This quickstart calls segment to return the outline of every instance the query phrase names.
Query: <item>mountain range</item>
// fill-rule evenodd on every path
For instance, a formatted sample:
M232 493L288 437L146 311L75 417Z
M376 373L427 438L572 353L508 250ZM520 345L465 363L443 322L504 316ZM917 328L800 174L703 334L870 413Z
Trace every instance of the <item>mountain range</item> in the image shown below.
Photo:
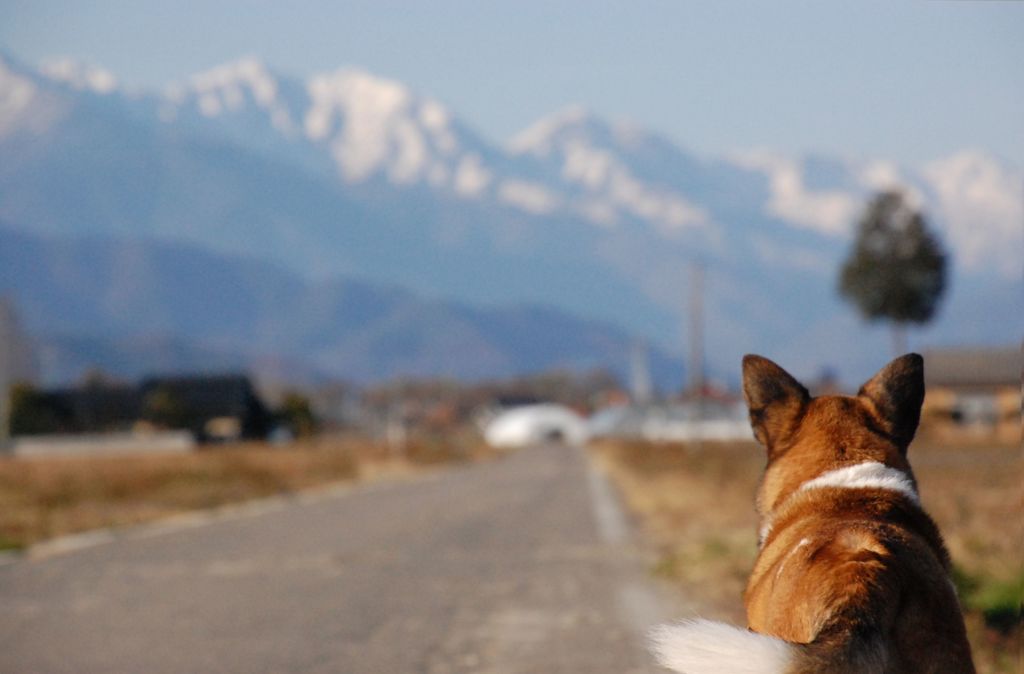
M4 55L0 60L0 215L6 238L67 250L39 268L3 269L0 289L15 296L35 334L96 339L171 339L192 345L200 353L245 352L302 363L333 375L370 379L407 373L476 377L556 364L592 363L610 352L581 345L596 325L618 349L639 335L667 353L682 353L694 268L703 268L708 368L728 380L743 352L770 354L806 376L829 364L851 379L872 371L890 354L883 329L866 327L835 295L835 275L865 200L878 189L901 188L924 211L953 257L951 291L936 322L913 336L916 344L1003 343L1020 339L1020 252L1024 247L1024 173L1009 161L972 149L913 168L890 161L786 156L763 150L718 157L696 156L664 136L624 123L608 122L576 106L555 113L503 145L484 138L439 102L404 85L353 68L293 79L249 57L188 78L157 93L125 90L103 69L62 60L33 70ZM439 332L416 320L393 321L391 333L331 305L338 287L372 289L370 305L390 306L397 296L403 317L418 313L448 327ZM124 290L107 293L100 312L88 279L103 259L117 260ZM279 281L283 305L257 307L240 296ZM224 294L218 310L197 321L167 320L203 303L213 292ZM174 280L153 270L163 256L178 257L179 296L167 290ZM466 315L487 316L472 327L482 338L471 348L457 338ZM80 276L80 287L47 290L33 277ZM546 339L515 337L528 321L539 321ZM438 342L413 356L411 345L429 334ZM100 241L117 256L89 252ZM210 276L211 268L250 270ZM371 356L378 348L389 355L387 364ZM517 351L552 358L516 358ZM198 283L182 284L192 268ZM340 321L319 319L337 309ZM292 317L303 306L306 321ZM258 338L246 332L262 325Z
M624 374L633 344L631 336L614 326L581 319L544 307L523 305L483 308L423 297L404 289L339 278L315 283L270 263L207 251L190 244L98 237L55 239L0 227L0 284L16 289L23 321L46 328L39 352L53 378L74 379L97 367L134 379L158 371L211 371L245 368L280 382L309 383L340 377L359 382L406 377L440 376L476 380L553 369L584 371L605 368ZM655 349L649 354L663 384L678 384L682 367Z

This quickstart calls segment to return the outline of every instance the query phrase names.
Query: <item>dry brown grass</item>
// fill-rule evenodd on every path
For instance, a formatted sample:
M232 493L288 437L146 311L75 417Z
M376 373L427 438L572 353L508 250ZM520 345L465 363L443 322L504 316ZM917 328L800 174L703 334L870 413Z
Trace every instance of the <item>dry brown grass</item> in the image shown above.
M48 538L103 527L137 524L184 512L288 493L337 482L371 479L419 470L423 466L474 459L487 453L470 437L461 437L445 442L435 438L417 438L399 449L357 438L336 437L312 439L282 448L253 443L215 447L188 454L0 459L0 549L19 549Z
M649 539L658 549L660 559L653 572L678 580L688 598L703 607L704 616L744 623L741 593L756 553L756 517L753 510L753 496L765 462L761 449L754 443L704 443L700 450L685 445L608 441L594 445L595 456L619 486L630 509L637 514ZM911 460L920 484L923 502L941 528L952 554L979 672L987 674L1020 672L1022 639L1020 606L1024 593L1024 572L1021 547L1024 541L1024 464L1019 447L973 447L960 450L922 440L911 448Z

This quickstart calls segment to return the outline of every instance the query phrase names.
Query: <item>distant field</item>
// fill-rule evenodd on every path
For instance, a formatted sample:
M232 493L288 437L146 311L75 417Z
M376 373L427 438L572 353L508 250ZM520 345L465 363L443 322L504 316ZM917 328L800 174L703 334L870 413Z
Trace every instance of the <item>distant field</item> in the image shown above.
M426 465L469 460L488 452L472 437L412 440L400 451L364 439L324 437L279 448L253 443L205 448L188 454L0 459L0 549L20 549L48 538L103 527L137 524L180 513L296 491L337 482L364 480L416 470Z
M753 443L706 443L699 449L680 444L605 442L594 447L595 455L620 488L631 510L638 516L647 535L660 552L654 572L677 581L706 616L744 623L742 592L756 553L756 519L753 509L754 494L764 463L763 451ZM1024 595L1024 467L1019 447L973 447L962 449L922 441L911 447L911 458L926 508L938 522L951 552L977 663L981 674L1019 673L1022 643L1021 606Z

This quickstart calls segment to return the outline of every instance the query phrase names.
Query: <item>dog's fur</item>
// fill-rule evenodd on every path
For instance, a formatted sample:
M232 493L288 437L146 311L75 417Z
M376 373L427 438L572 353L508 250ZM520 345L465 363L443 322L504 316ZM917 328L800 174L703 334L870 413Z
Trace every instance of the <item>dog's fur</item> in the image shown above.
M703 619L662 626L651 637L662 665L687 674L823 673L862 674L962 674L974 672L958 601L950 577L950 560L935 523L919 506L915 480L905 455L917 428L924 391L922 358L914 353L894 360L867 382L855 397L833 396L811 398L804 387L775 363L752 354L743 358L743 385L754 434L767 451L767 466L756 501L761 521L760 549L745 594L749 631Z

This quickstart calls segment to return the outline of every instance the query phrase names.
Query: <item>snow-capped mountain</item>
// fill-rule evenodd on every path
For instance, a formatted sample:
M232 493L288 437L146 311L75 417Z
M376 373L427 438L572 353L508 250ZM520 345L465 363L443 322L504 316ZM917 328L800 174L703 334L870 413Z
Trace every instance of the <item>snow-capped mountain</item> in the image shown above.
M304 81L276 73L256 57L247 57L194 75L148 99L161 121L212 134L249 150L267 152L321 171L332 166L337 180L348 185L380 180L395 186L424 186L461 198L486 199L537 215L573 216L605 228L640 221L670 239L697 233L707 242L720 235L716 214L727 220L757 215L775 218L788 226L846 238L867 195L880 189L903 188L934 218L967 267L979 270L997 269L1008 276L1019 271L1015 252L1024 244L1021 169L972 149L916 167L903 167L886 160L853 162L821 157L793 158L760 149L724 158L696 158L670 140L626 123L610 124L575 105L535 123L503 147L485 141L437 100L417 94L405 85L351 67L314 75ZM0 58L0 136L15 119L41 127L62 106L50 82L97 95L123 96L114 74L100 67L63 59L45 64L39 76Z
M1020 250L1024 250L1024 172L997 158L975 150L965 150L951 156L931 161L915 170L882 160L861 163L832 161L816 158L800 161L767 152L753 152L734 159L739 165L762 171L769 181L771 189L767 211L795 227L818 231L833 237L847 237L868 195L880 190L899 189L927 214L939 230L963 271L982 275L996 273L1007 279L1018 278L1022 270Z
M93 92L99 94L109 94L118 89L119 84L115 75L102 67L65 58L47 61L40 68L41 73L55 81L64 83L75 89Z
M860 328L852 310L837 303L834 278L858 215L872 192L899 186L923 209L954 257L954 279L943 317L921 337L932 342L1019 340L1020 326L1000 319L978 324L978 309L1018 294L1024 243L1024 175L1019 166L974 150L913 167L885 160L855 161L825 157L789 157L763 149L722 157L696 157L668 138L628 124L608 122L576 106L539 121L504 145L483 138L443 104L400 83L348 68L300 79L280 74L251 57L186 78L162 92L125 92L111 72L62 61L36 72L0 55L0 221L52 235L99 233L176 239L281 264L309 278L345 274L418 288L427 294L483 303L540 302L620 324L665 344L679 344L691 262L700 259L708 270L708 332L716 337L712 366L730 372L737 356L750 349L806 361L808 369L842 359L857 373L875 368L885 336Z
M65 110L67 98L56 93L46 80L28 71L9 59L0 56L0 140L22 131L42 133L55 118L59 118Z
M381 179L398 186L426 185L473 198L488 187L493 170L485 165L498 157L486 143L459 121L437 100L417 94L402 84L351 67L315 75L305 81L277 74L256 58L246 58L198 74L168 88L161 109L162 120L210 129L247 147L280 151L287 145L305 152L307 161L314 157L325 167L328 161L340 181L351 184Z
M631 220L647 221L668 237L687 230L698 230L712 226L711 217L706 207L699 205L685 195L685 180L701 169L699 162L679 151L665 140L625 124L611 125L591 115L583 108L574 106L536 123L512 140L509 147L514 154L532 157L544 163L559 175L565 186L571 206L585 217L603 226L614 227Z
M901 189L933 219L966 270L983 273L997 271L1010 279L1021 272L1020 250L1024 249L1024 172L1004 161L971 149L911 169L886 160L859 162L820 157L793 158L762 149L719 159L702 159L691 156L668 140L628 124L609 124L578 107L571 107L531 126L510 142L511 153L538 158L556 172L572 189L570 198L577 211L598 224L612 226L631 219L646 222L666 237L679 236L681 232L704 229L720 233L723 222L768 216L791 228L811 231L838 239L847 239L869 195L881 190ZM552 201L568 201L563 194L553 194Z

